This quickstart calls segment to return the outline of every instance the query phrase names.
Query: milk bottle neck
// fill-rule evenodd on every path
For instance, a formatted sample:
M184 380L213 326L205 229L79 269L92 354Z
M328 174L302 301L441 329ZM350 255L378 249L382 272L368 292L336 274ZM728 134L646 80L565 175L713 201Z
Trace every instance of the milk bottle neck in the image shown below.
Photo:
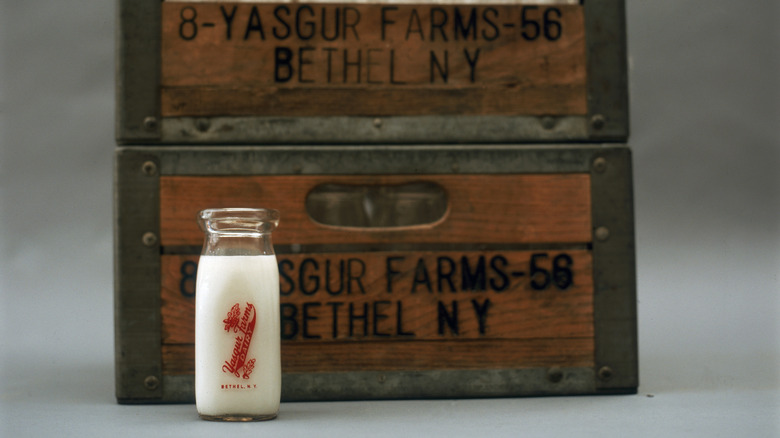
M205 235L202 255L238 255L242 256L265 255L273 255L274 251L271 239L271 233L279 224L279 211L270 209L240 208L223 208L221 209L209 209L201 211L198 216L199 224Z

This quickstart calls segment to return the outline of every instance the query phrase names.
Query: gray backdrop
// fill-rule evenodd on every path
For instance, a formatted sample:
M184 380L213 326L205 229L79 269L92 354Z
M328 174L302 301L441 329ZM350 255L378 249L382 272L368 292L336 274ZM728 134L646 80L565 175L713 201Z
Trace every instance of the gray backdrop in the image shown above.
M689 0L628 1L631 119L635 174L641 387L638 396L481 400L284 404L280 420L262 425L216 425L198 420L192 405L149 407L116 406L113 393L112 234L112 201L114 45L114 1L30 1L2 0L0 7L1 80L0 115L0 436L202 435L230 433L250 435L369 435L386 436L474 435L490 431L493 435L572 436L780 436L780 284L777 277L780 270L780 68L779 3L775 0L693 2Z

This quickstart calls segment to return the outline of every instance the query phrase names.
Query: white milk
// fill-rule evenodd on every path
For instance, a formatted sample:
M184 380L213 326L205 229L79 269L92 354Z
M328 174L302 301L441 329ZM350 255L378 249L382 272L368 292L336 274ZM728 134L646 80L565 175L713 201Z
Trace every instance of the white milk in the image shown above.
M269 419L276 416L280 406L281 378L279 300L279 275L275 255L241 256L217 256L205 255L200 257L197 273L196 295L195 348L195 390L197 410L201 417L215 419Z

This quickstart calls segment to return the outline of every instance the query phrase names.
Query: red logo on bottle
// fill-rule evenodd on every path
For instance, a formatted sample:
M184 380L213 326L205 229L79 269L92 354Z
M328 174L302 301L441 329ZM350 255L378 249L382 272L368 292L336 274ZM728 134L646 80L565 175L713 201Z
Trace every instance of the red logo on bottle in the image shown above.
M227 318L223 321L227 332L240 333L236 338L231 360L226 362L222 368L223 372L228 372L237 377L248 379L254 367L255 362L254 358L247 360L248 352L255 326L256 320L256 314L254 305L247 303L242 316L240 304L236 303L227 314Z

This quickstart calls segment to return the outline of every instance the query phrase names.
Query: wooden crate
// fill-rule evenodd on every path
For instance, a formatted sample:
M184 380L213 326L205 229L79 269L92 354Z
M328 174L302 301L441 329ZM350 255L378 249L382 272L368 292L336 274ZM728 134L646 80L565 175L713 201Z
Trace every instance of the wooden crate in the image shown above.
M221 1L119 0L117 107L117 140L123 144L250 144L397 143L401 144L574 142L581 141L626 141L628 134L628 113L624 0L557 0L490 3L458 1L411 4L394 2L236 3Z
M196 224L195 215L202 208L236 206L269 207L281 210L281 225L273 236L281 275L283 400L513 396L559 394L631 393L638 387L633 219L630 150L620 145L514 146L471 147L395 146L352 148L315 146L239 147L120 147L116 156L116 356L117 398L122 403L191 402L194 396L194 280L203 237Z

